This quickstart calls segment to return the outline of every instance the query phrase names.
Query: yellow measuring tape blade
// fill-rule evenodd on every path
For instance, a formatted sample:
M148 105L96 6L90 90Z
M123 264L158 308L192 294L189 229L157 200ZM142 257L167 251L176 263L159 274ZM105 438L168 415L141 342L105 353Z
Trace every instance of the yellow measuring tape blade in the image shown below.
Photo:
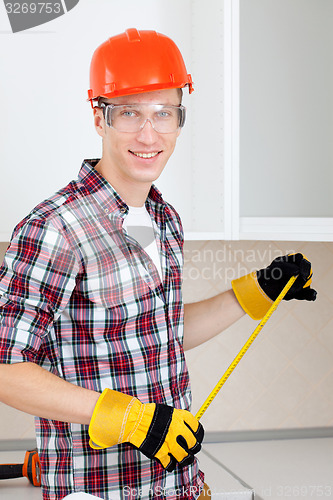
M261 330L287 293L297 278L297 276L292 276L279 295L273 303L250 337L235 358L203 404L195 416L196 419L199 420L205 412L224 384L230 375L236 367L255 339Z

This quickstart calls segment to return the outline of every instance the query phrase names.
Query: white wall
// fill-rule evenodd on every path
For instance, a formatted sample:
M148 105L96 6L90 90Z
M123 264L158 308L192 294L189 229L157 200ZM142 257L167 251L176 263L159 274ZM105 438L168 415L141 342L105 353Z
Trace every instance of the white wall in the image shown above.
M95 48L110 36L133 26L142 29L155 29L169 35L179 46L195 83L195 93L190 97L185 94L185 104L188 109L188 120L166 170L157 183L165 196L180 211L186 231L223 232L225 221L223 212L225 112L224 91L224 7L230 0L140 0L80 0L77 6L65 15L44 25L20 33L12 34L4 7L0 8L0 145L1 149L0 220L0 241L7 241L14 226L40 201L75 178L83 158L99 157L101 149L100 139L93 129L90 105L86 102L90 59ZM333 93L333 1L327 0L240 0L240 216L333 216Z
M123 32L126 28L153 29L171 37L179 47L194 81L195 92L190 96L184 91L184 103L188 110L186 125L182 131L175 152L157 183L166 199L178 208L186 231L218 231L223 232L223 175L224 150L223 139L224 0L210 0L204 4L201 0L97 0L80 0L79 4L66 15L39 27L13 35L8 29L9 25L5 12L0 10L0 43L2 62L0 82L1 101L0 142L2 153L0 213L7 213L0 220L0 241L7 241L14 225L39 202L76 176L82 159L100 156L101 147L100 140L93 128L91 107L85 101L87 96L89 67L92 54L96 47L110 36ZM207 217L205 210L208 202L211 213L216 217Z
M318 293L316 302L295 301L283 301L265 325L252 345L203 416L202 422L206 430L212 431L241 430L298 429L333 426L333 244L313 242L249 241L237 242L204 241L185 243L185 267L184 298L188 303L204 299L230 288L232 279L267 265L277 256L290 252L302 252L311 260L313 269L313 286ZM194 414L199 409L256 327L258 323L246 315L223 333L206 343L186 353L191 376Z
M123 32L126 28L151 29L167 34L180 46L190 73L191 33L191 0L145 0L141 1L133 0L80 0L79 4L66 15L34 29L12 34L4 7L0 5L0 44L1 56L0 79L0 142L1 152L0 241L7 241L15 224L21 220L35 205L77 176L83 158L100 157L101 147L100 139L93 128L91 106L86 101L89 84L89 67L92 54L96 47L110 36ZM175 177L180 170L184 176L189 175L190 165L190 124L183 132L174 156L170 161L169 167L170 177ZM186 211L182 195L182 186L175 186L169 197L170 201Z

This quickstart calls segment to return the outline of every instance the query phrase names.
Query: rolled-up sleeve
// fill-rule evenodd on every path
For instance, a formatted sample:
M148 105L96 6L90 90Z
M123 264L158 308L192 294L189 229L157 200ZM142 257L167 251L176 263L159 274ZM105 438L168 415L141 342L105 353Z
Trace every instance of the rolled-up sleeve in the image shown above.
M66 238L64 231L47 220L41 220L37 218L27 221L15 230L0 270L0 363L12 363L24 361L40 362L44 355L42 349L43 339L48 333L53 323L65 308L71 296L79 269L78 259Z

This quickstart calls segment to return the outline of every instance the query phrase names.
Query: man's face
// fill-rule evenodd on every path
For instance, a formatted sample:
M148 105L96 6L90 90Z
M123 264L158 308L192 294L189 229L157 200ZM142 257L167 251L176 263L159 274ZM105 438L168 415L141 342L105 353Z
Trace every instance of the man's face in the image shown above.
M162 172L175 147L176 141L180 133L180 128L172 133L163 134L155 131L148 120L139 132L120 132L106 125L101 110L95 110L95 124L97 131L103 138L103 164L107 169L110 181L114 180L115 186L121 182L124 187L129 183L133 186L136 182L150 184L156 180ZM104 102L116 104L136 104L145 103L171 105L179 106L180 102L179 94L177 89L167 89L163 90L119 97L107 100ZM149 153L151 157L147 158L141 156Z

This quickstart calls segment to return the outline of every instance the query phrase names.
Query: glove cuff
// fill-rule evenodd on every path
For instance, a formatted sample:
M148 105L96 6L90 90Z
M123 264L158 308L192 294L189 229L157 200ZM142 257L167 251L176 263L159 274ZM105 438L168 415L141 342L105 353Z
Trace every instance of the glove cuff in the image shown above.
M262 319L273 303L273 302L264 292L258 283L256 271L232 281L231 284L234 292L239 303L243 309L252 319L257 320Z
M120 392L109 389L105 389L99 398L94 409L92 417L89 426L90 446L94 449L103 449L124 442L127 421L130 413L133 409L136 414L139 412L142 405L139 400L135 397L124 394Z

